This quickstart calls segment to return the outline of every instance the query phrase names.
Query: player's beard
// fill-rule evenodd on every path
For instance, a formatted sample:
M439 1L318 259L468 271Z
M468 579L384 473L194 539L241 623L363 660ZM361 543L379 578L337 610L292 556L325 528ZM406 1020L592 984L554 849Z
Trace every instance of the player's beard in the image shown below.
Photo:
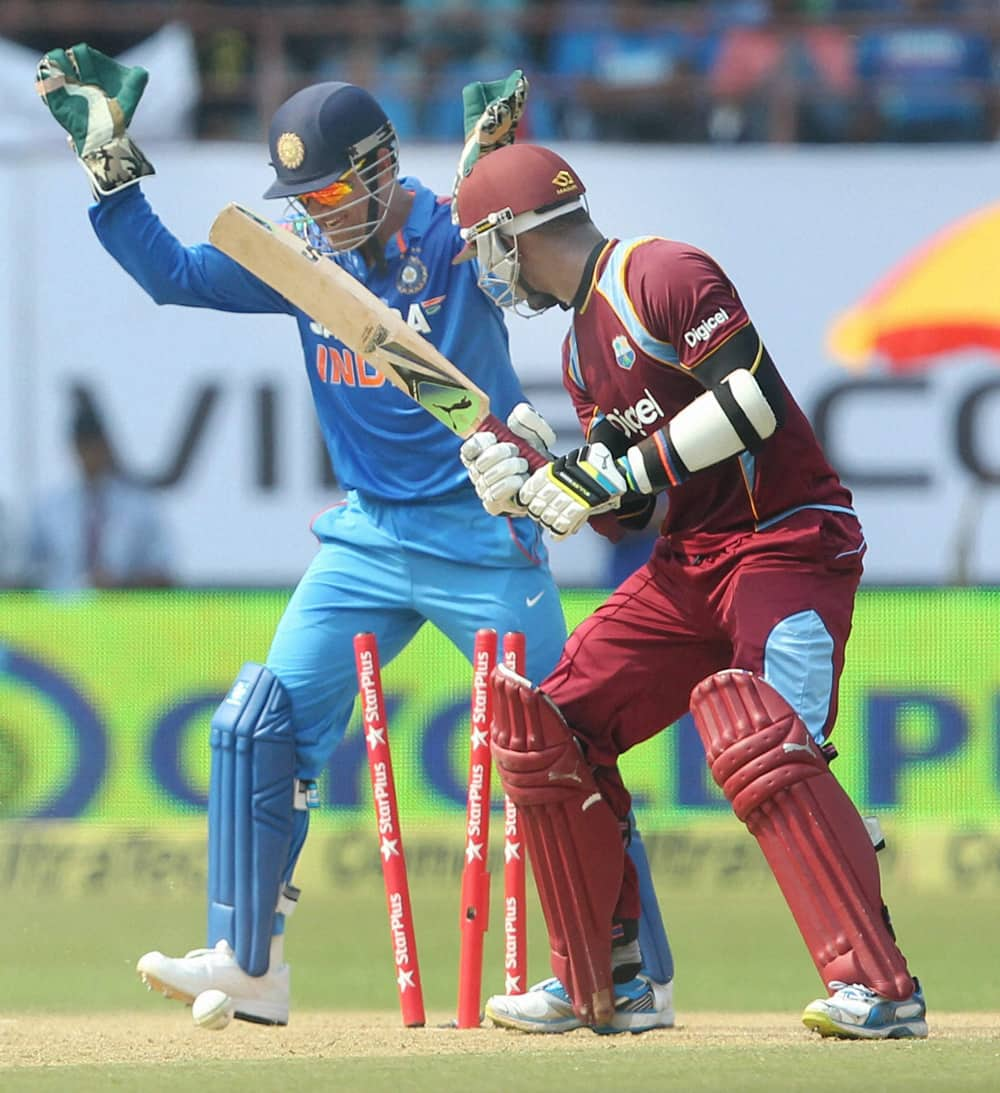
M517 299L527 305L531 313L528 318L548 310L554 306L558 306L565 310L567 306L555 296L536 289L526 280L523 274L519 274L517 281L515 292Z

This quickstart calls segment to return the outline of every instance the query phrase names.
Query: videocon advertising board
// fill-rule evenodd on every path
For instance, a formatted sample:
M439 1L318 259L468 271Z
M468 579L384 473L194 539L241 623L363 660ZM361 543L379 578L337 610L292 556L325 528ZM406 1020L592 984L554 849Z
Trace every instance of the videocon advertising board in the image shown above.
M732 278L777 367L854 496L869 542L865 571L871 581L896 584L998 583L1000 558L993 545L1000 536L1000 316L996 288L998 144L975 147L793 147L561 146L586 184L593 220L606 235L624 238L654 234L692 243L712 254ZM284 315L225 315L203 309L156 305L110 258L92 235L86 181L72 157L54 140L50 150L0 162L0 208L18 241L17 260L0 267L0 539L0 573L18 570L23 528L38 500L76 474L67 432L75 391L83 392L101 414L119 460L129 474L157 491L171 535L177 580L190 585L287 586L299 577L315 550L308 517L343 496L317 427L306 372L326 383L360 387L370 373L326 338L304 362L293 321ZM261 196L272 173L262 146L183 144L145 147L158 172L141 187L166 225L186 244L203 241L214 216L228 200L280 216ZM529 398L555 427L560 453L578 445L582 434L560 380L559 351L568 316L555 307L538 318L509 317L512 356ZM561 585L600 587L611 583L615 554L603 538L587 533L552 545L552 566ZM445 194L451 190L457 148L444 145L405 148L401 169ZM404 316L415 330L438 335L452 305L424 288ZM365 385L366 398L379 399L382 387ZM72 254L73 262L51 262L52 254Z
M93 823L160 826L204 813L208 776L208 724L243 660L263 659L286 596L275 592L95 594L66 600L33 593L6 593L0 623L0 819L75 818ZM835 770L860 807L902 822L1000 826L1000 656L1000 589L861 591L842 684ZM383 673L400 807L411 822L460 817L465 806L471 671L460 653L430 627ZM646 831L671 829L728 812L710 777L697 736L687 718L626 755L623 765ZM356 716L321 782L317 824L367 819L370 805L364 742ZM601 593L571 592L563 594L571 626L600 602Z

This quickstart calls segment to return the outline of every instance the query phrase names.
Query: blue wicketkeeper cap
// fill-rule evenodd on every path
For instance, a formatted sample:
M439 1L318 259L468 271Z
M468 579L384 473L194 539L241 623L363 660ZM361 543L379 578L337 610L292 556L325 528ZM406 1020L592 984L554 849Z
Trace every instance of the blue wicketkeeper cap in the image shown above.
M371 94L362 88L342 82L325 82L305 88L292 96L274 113L269 132L270 162L278 176L263 194L264 198L292 197L326 187L334 182L371 151L381 146L395 143L395 133L385 113Z

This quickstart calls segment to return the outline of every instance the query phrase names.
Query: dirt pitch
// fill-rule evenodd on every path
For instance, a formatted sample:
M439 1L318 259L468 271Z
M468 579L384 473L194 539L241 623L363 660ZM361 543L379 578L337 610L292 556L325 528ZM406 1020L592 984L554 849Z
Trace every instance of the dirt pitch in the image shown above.
M167 1013L103 1014L0 1018L0 1067L37 1067L188 1062L199 1060L237 1060L382 1058L420 1055L533 1054L548 1052L596 1053L618 1049L621 1037L600 1037L583 1030L561 1036L529 1036L497 1029L457 1030L430 1025L423 1029L401 1029L397 1015L385 1013L312 1012L296 1014L288 1028L265 1028L235 1021L223 1031L208 1032L194 1028L187 1012L173 1009ZM703 1013L686 1015L677 1028L626 1038L632 1050L639 1052L664 1045L780 1047L806 1043L812 1035L789 1014ZM1000 1038L1000 1013L953 1013L932 1015L931 1037L948 1041L993 1040ZM434 1018L443 1023L445 1014Z

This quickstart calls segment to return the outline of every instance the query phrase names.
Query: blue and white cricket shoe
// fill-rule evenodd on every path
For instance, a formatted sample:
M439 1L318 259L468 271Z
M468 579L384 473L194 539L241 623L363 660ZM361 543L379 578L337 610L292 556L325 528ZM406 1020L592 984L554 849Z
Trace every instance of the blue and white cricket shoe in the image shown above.
M484 1012L494 1025L530 1033L563 1033L586 1027L573 1011L572 1004L564 987L557 978L549 978L533 986L525 993L518 995L496 995L488 999ZM641 974L625 984L615 985L615 1014L610 1025L593 1029L596 1033L609 1034L626 1032L639 1033L657 1028L673 1028L675 1021L672 983L660 984Z
M863 985L833 981L828 985L835 991L830 997L816 1000L806 1007L802 1019L805 1025L822 1036L849 1039L886 1039L923 1038L927 1037L926 1006L920 983L914 979L915 993L903 1001L888 999Z

